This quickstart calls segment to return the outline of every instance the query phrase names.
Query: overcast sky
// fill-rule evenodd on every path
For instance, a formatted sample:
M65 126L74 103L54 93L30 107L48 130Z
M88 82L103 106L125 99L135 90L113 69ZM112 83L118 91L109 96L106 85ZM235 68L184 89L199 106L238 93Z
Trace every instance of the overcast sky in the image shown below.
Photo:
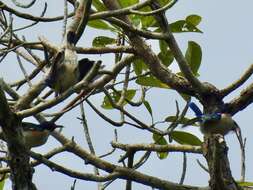
M197 14L202 16L202 21L199 27L205 33L201 34L192 33L184 34L176 34L176 38L184 52L189 40L193 40L197 42L201 45L203 54L202 63L200 70L200 79L203 81L208 81L220 88L225 87L235 80L252 64L253 58L253 42L252 38L253 30L252 24L253 12L252 13L253 2L249 0L242 1L214 0L205 1L201 0L189 0L185 1L180 1L171 9L167 13L168 20L171 22L182 19L191 14ZM151 159L142 167L140 171L172 181L178 182L180 178L182 167L182 154L177 154L171 153L167 159L162 161L157 158L156 154L152 154ZM113 140L113 127L106 123L96 116L94 112L87 106L85 106L86 112L91 134L97 154L98 155L104 154L110 150L110 141ZM158 90L158 89L148 94L147 98L153 107L155 120L163 119L167 116L175 113L175 100L179 100L181 107L183 102L175 92L166 90ZM40 166L35 168L34 181L39 189L51 189L55 188L65 190L69 190L74 179L56 172L53 172L45 166ZM253 122L252 111L253 105L247 107L244 111L239 112L234 118L242 128L243 135L247 138L247 145L246 149L247 157L246 167L249 168L246 173L246 179L253 182L252 161L252 153L249 148L253 146L252 138L253 130L250 124ZM65 126L63 133L70 138L74 136L76 141L86 147L82 130L79 120L75 118L79 116L79 108L76 108L56 122ZM43 24L35 26L32 32L29 30L22 31L28 40L37 40L39 35L44 35L51 41L60 44L62 24L59 22L52 24ZM204 159L200 156L195 156L189 155L186 183L192 185L207 185L208 181L208 175L196 164L196 159L200 159L202 163L206 164ZM148 133L144 133L129 126L118 128L119 137L119 141L125 143L134 143L151 142L152 137ZM226 137L229 147L229 155L233 176L238 180L240 176L240 155L238 143L234 134L230 134ZM1 65L0 74L8 83L22 76L14 56L10 55ZM58 163L80 171L91 172L93 168L85 165L80 159L73 158L71 154L64 153L52 159ZM59 0L48 1L48 9L47 16L57 16L62 14L63 10L63 2ZM93 38L102 33L93 29L87 28L84 37L79 43L80 46L90 47ZM60 145L51 137L49 142L41 148L33 149L38 152L44 152ZM76 186L76 190L87 189L96 189L96 184L92 182L83 182L78 180ZM131 109L132 113L136 113L144 122L150 122L151 120L147 111L135 109ZM112 56L98 56L90 55L89 57L95 59L101 59L105 65L109 68L112 63ZM39 15L42 9L43 1L38 1L31 12L35 15ZM107 188L109 189L122 189L126 185L120 179ZM92 102L99 107L102 100L102 96L91 97ZM134 190L150 189L145 186L134 184ZM20 20L16 20L14 26L21 26L29 22ZM105 112L111 116L118 119L118 112ZM118 157L112 156L105 159L117 163ZM192 132L202 138L200 132L196 129L189 128ZM239 94L238 90L226 99L226 102ZM9 5L13 4L8 0L4 0ZM21 88L21 93L25 93L25 88ZM152 44L153 48L157 49L156 44ZM27 69L31 68L29 64L26 64ZM117 151L116 155L119 156L121 152ZM247 84L252 82L252 77ZM10 189L9 184L5 189ZM29 118L28 121L35 121ZM2 69L4 64L5 69Z

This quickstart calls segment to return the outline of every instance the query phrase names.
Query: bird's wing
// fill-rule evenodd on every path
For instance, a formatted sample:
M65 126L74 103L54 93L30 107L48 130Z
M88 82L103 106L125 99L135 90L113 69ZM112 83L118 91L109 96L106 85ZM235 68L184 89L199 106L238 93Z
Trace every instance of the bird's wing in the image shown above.
M95 63L95 61L91 60L87 59L89 58L85 58L78 61L78 68L79 72L78 81L82 80L84 76L88 74L88 73Z

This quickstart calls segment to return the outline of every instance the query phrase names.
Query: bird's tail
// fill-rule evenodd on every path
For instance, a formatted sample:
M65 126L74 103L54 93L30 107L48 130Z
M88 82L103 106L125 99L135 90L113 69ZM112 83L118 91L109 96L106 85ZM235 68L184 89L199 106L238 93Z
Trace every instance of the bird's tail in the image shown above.
M190 103L188 105L195 114L198 118L199 117L203 115L202 112L196 104L192 102L188 102Z

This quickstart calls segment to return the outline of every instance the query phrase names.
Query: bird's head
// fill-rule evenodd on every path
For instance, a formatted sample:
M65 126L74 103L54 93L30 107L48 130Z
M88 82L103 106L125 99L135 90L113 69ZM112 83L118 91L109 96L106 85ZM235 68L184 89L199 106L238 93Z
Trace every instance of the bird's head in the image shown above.
M60 125L56 125L55 123L47 121L43 122L40 124L41 131L42 130L54 131L56 128L62 128L64 127Z

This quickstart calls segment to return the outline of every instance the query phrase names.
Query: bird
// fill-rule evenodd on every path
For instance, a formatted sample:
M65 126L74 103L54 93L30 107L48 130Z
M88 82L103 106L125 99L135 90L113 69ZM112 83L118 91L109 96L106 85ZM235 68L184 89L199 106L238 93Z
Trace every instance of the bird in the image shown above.
M51 132L55 130L56 128L60 128L64 127L60 125L56 125L55 123L48 121L46 121L39 124L32 123L28 122L22 122L21 127L22 125L22 135L23 135L26 148L29 149L40 146L46 143ZM0 134L0 138L4 140L4 136L1 130Z
M205 135L215 134L219 134L223 135L223 136L227 134L231 131L235 131L240 128L239 127L237 123L233 120L232 116L228 113L224 113L216 112L209 114L203 114L202 112L197 105L193 102L189 102L188 105L193 112L195 113L197 120L198 122L199 120L200 128L201 132Z
M59 63L59 62L52 65L51 69L48 76L46 77L45 82L46 86L50 87L51 88L58 94L62 94L62 93L82 80L85 75L89 72L95 63L96 62L88 59L89 58L85 58L80 60L77 64L75 63L69 63L68 59L65 59L65 62ZM65 56L62 51L61 53L60 51L59 56Z
M78 60L77 54L74 48L74 45L76 40L76 36L74 32L70 31L67 34L66 40L66 44L64 46L61 50L57 52L53 59L51 66L47 73L44 81L45 85L53 89L57 94L61 94L65 91L79 82L83 79L85 75L87 75L95 63L95 61L87 58L84 58L80 60Z

